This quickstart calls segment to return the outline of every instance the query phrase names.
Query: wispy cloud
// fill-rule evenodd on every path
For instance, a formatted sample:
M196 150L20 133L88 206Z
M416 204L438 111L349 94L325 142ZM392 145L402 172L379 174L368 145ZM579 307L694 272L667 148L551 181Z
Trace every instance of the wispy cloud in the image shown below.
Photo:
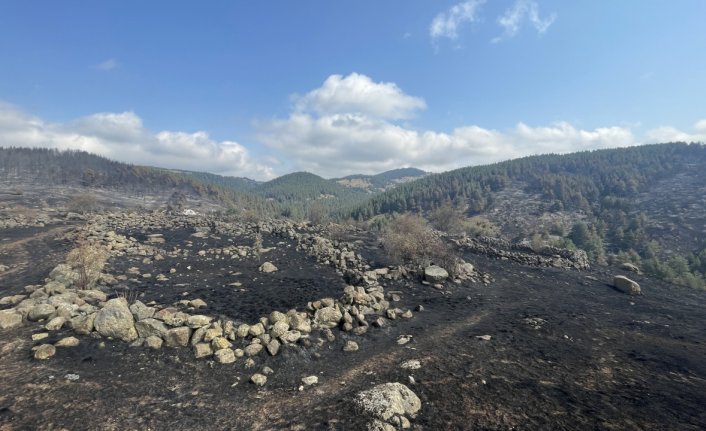
M471 23L478 20L477 12L479 8L486 0L470 0L459 3L453 6L447 11L439 13L432 21L430 27L430 35L433 41L442 38L446 38L454 40L458 38L458 32L463 23Z
M545 33L555 20L557 16L553 13L547 17L541 18L539 12L539 7L536 1L532 0L517 0L510 8L506 10L504 14L498 18L498 23L504 30L502 35L491 40L495 43L515 36L519 31L524 21L528 21L531 26L540 34Z
M96 69L104 71L109 71L115 69L118 65L118 61L113 58L111 58L107 60L100 63L96 65L95 66Z

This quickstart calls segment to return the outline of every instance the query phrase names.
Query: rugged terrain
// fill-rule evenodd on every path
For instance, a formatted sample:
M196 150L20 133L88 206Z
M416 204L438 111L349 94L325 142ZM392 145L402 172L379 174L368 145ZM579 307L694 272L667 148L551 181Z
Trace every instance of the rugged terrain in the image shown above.
M286 221L245 223L213 218L118 213L68 221L66 214L40 213L4 225L0 232L0 298L35 293L76 244L80 232L89 232L93 240L114 246L101 286L108 299L119 294L161 310L178 309L191 315L207 315L222 322L253 323L273 310L309 313L313 329L292 343L283 343L275 357L264 351L223 365L210 356L196 360L192 346L151 348L98 335L79 335L66 326L47 332L44 322L28 322L0 331L0 429L153 429L364 429L373 419L355 403L359 393L381 383L404 383L421 400L421 409L406 416L412 429L703 429L706 425L706 362L705 293L609 267L578 270L553 258L529 258L529 250L503 252L474 243L457 249L477 271L465 280L447 281L435 287L399 267L389 267L374 235L354 228L336 230ZM316 301L329 297L343 308L351 306L349 284L384 293L385 301L376 302L380 312L366 308L367 330L354 332L340 323L330 331L316 322ZM57 347L55 355L46 360L35 359L32 346L56 342L72 335L79 339L78 347ZM643 296L628 296L611 286L615 274L626 275L640 283ZM263 387L249 382L255 372L268 377ZM258 230L262 236L262 251L255 254L253 246ZM271 262L279 269L271 273L260 271L263 262ZM233 336L234 349L251 341ZM318 382L307 386L301 378L318 376ZM39 333L49 333L48 339L31 341ZM359 350L343 351L354 340Z

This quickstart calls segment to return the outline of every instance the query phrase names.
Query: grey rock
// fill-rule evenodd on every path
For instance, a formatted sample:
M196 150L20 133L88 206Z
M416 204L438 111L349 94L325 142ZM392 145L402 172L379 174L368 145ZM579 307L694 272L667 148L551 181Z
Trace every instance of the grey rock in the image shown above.
M93 331L94 327L94 322L96 317L96 313L92 313L87 315L80 315L72 318L69 322L69 326L77 333L83 335L89 334Z
M33 321L37 321L47 319L55 313L55 307L47 303L38 304L33 307L29 310L28 316L28 320Z
M0 329L5 330L14 328L20 326L22 323L22 314L12 309L6 310L0 310Z
M153 317L155 312L154 308L146 306L145 304L138 300L136 301L129 307L134 317L137 321Z
M356 342L351 340L347 340L345 344L344 343L343 351L348 352L353 352L359 350L359 346Z
M54 344L57 347L74 347L79 345L81 341L77 338L72 336L69 336L61 339Z
M363 413L378 419L385 421L396 415L415 415L421 408L421 401L416 394L404 385L399 383L387 383L376 386L371 389L363 391L357 394L354 401L357 408Z
M127 342L131 342L138 338L138 334L135 328L133 316L129 309L125 300L120 298L115 298L107 302L104 307L96 313L94 324L95 330L100 334L104 336L118 338Z
M161 348L163 344L163 339L157 336L150 336L145 339L145 345L150 348L155 350Z
M42 344L35 349L34 354L34 358L38 360L44 360L48 359L52 357L56 354L56 349L54 345L48 344Z
M329 328L334 328L338 325L341 320L343 316L339 309L335 307L324 307L316 310L314 319L317 324L322 327Z
M632 295L641 295L641 290L640 285L636 282L622 275L614 276L613 285L620 291L627 294Z
M267 382L267 378L264 374L256 373L251 376L250 381L256 385L258 386L262 386Z
M165 338L167 333L169 329L162 321L152 318L146 318L135 323L135 327L140 338L146 338L152 336L157 336L161 338Z
M250 357L254 356L258 354L263 350L263 346L260 344L251 343L243 349L245 354L249 357Z
M188 346L189 341L191 334L191 329L185 326L180 327L172 328L168 330L165 338L166 345L169 347L184 347Z
M208 325L212 321L212 317L204 315L193 315L188 318L187 322L187 326L194 328L199 328Z
M197 359L213 355L213 349L212 349L210 344L208 343L198 343L194 345L194 354Z
M270 262L265 262L259 267L259 271L265 273L270 273L275 272L279 269L278 268Z
M227 348L216 351L214 355L216 362L223 364L228 364L232 363L236 361L236 357L234 352L231 348Z
M443 268L436 265L432 265L424 268L424 276L425 280L431 283L440 283L446 280L449 276L448 272Z
M61 326L62 328L66 321L67 320L63 317L59 316L53 318L45 325L45 329L49 330L50 331L55 331L61 329Z

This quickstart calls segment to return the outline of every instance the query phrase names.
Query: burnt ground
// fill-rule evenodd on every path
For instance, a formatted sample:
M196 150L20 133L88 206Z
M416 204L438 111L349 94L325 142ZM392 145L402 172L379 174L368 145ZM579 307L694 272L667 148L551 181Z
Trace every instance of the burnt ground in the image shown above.
M407 384L422 400L422 410L412 424L420 429L545 429L694 430L706 428L706 323L705 315L706 293L629 275L641 283L645 295L631 298L608 286L616 270L605 268L582 272L530 267L468 254L465 258L494 277L493 284L448 285L443 292L411 281L385 285L387 291L401 291L400 308L424 306L411 320L397 320L359 337L337 332L337 341L316 347L317 333L312 334L312 347L286 347L278 357L258 356L256 369L244 370L242 359L227 367L194 358L188 349L144 350L121 342L81 337L80 347L61 349L51 360L40 362L31 359L31 333L39 328L27 325L0 334L0 429L182 430L191 429L364 429L364 421L351 407L354 394L375 384L395 381ZM53 234L27 230L0 233L0 263L10 266L25 259L31 264L17 267L0 277L0 296L18 293L24 284L39 282L66 251L66 244L52 239ZM208 271L208 261L203 261L204 291L190 285L188 292L209 301L208 313L214 314L223 271ZM246 382L251 373L266 365L275 370L261 390ZM324 290L333 274L327 268L306 271L310 283ZM307 259L281 244L277 249L291 258L292 268L306 268ZM302 376L319 375L319 385L298 392ZM358 352L344 353L340 348L349 336L361 346ZM409 359L420 359L422 367L411 372L398 366ZM300 275L272 259L281 268L278 277L295 279ZM395 342L399 334L413 335L412 341L402 347ZM307 300L304 293L292 300L292 306ZM81 376L76 382L65 379L67 373ZM71 333L61 330L51 341ZM480 340L478 335L491 335L490 341ZM270 302L271 293L260 298Z

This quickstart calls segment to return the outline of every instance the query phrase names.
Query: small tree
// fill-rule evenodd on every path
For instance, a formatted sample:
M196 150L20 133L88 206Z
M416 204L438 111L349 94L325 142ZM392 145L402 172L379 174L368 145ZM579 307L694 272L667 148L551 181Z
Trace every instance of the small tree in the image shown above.
M254 237L252 249L254 254L258 260L258 263L261 259L261 253L263 246L263 240L262 235L259 230L255 233Z
M100 247L88 243L84 243L70 252L67 257L67 262L78 275L78 280L75 282L78 288L83 290L93 288L100 276L102 270L107 262L108 254L106 250Z

